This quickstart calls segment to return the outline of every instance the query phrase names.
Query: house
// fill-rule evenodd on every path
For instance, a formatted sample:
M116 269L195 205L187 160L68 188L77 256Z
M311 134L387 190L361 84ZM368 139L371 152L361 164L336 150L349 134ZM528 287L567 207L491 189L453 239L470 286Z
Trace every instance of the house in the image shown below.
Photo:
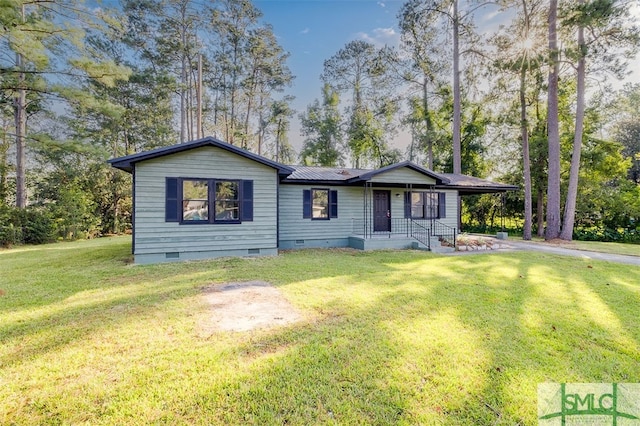
M202 139L108 160L112 166L133 174L132 248L136 263L151 263L230 256L276 255L280 249L331 247L351 247L362 249L418 247L434 250L442 240L454 245L458 226L458 197L465 194L500 192L517 189L511 186L462 175L438 174L412 162L402 162L375 170L284 165L208 136Z

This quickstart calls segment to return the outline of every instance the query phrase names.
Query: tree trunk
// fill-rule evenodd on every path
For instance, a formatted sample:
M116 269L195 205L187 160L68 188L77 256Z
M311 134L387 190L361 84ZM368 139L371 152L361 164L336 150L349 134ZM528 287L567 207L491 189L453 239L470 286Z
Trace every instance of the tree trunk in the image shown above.
M453 97L454 107L453 116L453 173L462 174L461 165L461 107L460 78L459 63L460 59L459 46L459 23L458 0L453 0Z
M186 16L186 6L184 3L181 7L181 19L182 17L181 26L181 62L180 85L180 141L181 143L185 142L187 138L186 127L187 122L186 107L186 88L187 84L186 43L186 28L185 24Z
M18 93L14 101L15 109L16 152L16 206L19 208L25 208L27 204L26 183L26 144L25 140L26 130L26 101L25 78L25 74L21 71L18 76ZM16 56L16 62L18 69L23 70L23 57L19 52Z
M548 134L548 177L547 200L547 226L545 236L545 240L551 240L559 237L560 233L560 153L559 130L558 103L558 91L559 57L557 45L557 0L551 0L550 4L548 24L549 24L549 43L550 67L548 79L548 126L547 130Z
M568 241L572 240L575 216L578 187L583 130L585 107L585 83L586 49L584 37L584 30L581 25L578 29L578 34L579 58L577 70L577 91L575 131L573 145L573 149L570 170L570 175L566 202L565 206L564 217L560 238ZM583 4L584 0L579 0L578 3Z
M544 237L544 190L540 187L537 192L537 237Z
M204 137L203 133L202 124L202 92L203 88L202 77L202 55L200 52L198 55L198 67L197 90L197 133L196 140Z
M429 113L428 102L428 87L427 78L425 75L423 83L423 111L425 126L425 133L427 153L427 164L429 170L433 170L433 142L431 136L431 131L432 127L431 118Z
M531 240L532 236L532 192L531 171L528 132L528 124L526 108L526 98L525 94L526 88L526 69L523 63L520 74L520 98L521 120L522 145L523 155L524 194L524 215L523 240Z

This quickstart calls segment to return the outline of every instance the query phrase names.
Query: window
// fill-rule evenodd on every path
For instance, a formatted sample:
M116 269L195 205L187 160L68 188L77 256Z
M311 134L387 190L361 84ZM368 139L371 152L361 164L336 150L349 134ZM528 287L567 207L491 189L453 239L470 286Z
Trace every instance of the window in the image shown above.
M303 191L303 218L309 218L313 220L327 220L338 217L337 191L326 189L312 189Z
M239 212L240 210L239 181L215 181L215 222L230 222L239 221L240 217Z
M312 219L329 219L329 190L323 189L313 189L312 192Z
M433 192L407 192L405 195L405 217L409 217L415 219L430 219L445 218L445 193Z
M253 181L243 180L203 179L197 178L166 178L165 221L170 222L179 222L184 224L239 223L253 220Z
M183 180L182 185L182 221L209 221L209 213L208 180Z

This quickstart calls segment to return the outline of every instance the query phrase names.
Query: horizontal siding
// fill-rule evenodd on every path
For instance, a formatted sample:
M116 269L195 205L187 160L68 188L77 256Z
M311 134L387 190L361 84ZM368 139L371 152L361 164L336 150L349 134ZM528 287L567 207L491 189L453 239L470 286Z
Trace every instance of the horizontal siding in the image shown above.
M302 239L334 239L345 238L354 234L354 220L358 221L360 232L364 218L364 187L324 187L317 185L313 186L291 185L280 185L280 240L284 241ZM303 191L312 188L327 188L338 191L338 218L327 220L315 220L303 218ZM391 198L391 218L404 218L404 189L392 188L375 188L375 190L388 190ZM371 224L372 212L372 204L369 200L367 219Z
M353 219L361 219L363 215L363 194L364 188L350 187L334 187L318 185L307 186L301 185L285 185L280 185L280 240L311 239L322 239L345 238L353 233ZM338 217L327 220L315 220L303 218L303 191L312 188L326 188L338 191Z
M384 173L378 174L371 179L371 182L378 183L387 183L410 184L425 184L430 185L435 183L434 179L421 173L415 171L406 167L395 169Z
M439 219L440 222L452 228L457 229L458 223L458 205L457 201L458 197L458 191L446 191L440 190L437 192L442 192L446 193L446 217Z
M146 254L172 252L192 252L254 248L275 248L277 244L277 171L269 167L221 149L213 147L200 148L142 162L136 165L135 246L135 254ZM227 224L182 225L174 222L165 222L165 177L182 177L253 180L254 188L254 220L231 225Z

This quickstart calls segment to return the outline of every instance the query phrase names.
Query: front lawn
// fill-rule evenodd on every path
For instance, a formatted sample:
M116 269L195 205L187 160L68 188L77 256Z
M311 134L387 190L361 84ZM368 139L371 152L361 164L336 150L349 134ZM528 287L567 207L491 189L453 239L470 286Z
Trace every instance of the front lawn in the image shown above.
M485 253L460 256L442 256L416 251L363 252L336 250L289 252L275 258L237 259L145 266L129 265L129 238L113 238L0 251L0 424L84 423L103 424L193 423L198 424L296 424L330 423L349 424L536 424L536 394L538 382L640 382L640 267L528 252ZM202 296L202 288L210 284L261 279L273 283L305 316L305 320L288 327L248 332L205 332L211 309Z

